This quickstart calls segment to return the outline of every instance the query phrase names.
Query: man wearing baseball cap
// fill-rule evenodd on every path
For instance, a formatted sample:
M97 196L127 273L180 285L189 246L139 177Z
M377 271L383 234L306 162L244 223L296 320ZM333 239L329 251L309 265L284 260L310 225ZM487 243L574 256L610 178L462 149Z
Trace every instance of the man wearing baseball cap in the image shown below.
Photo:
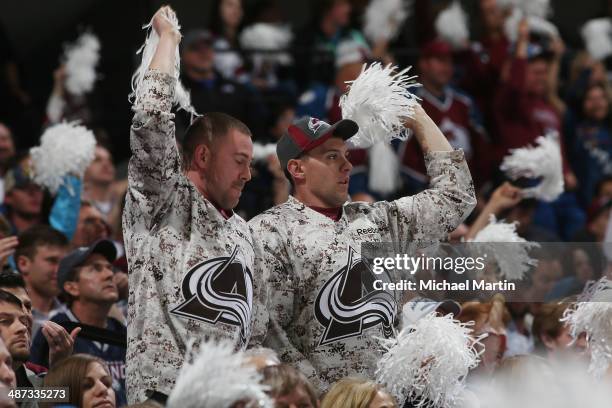
M108 364L113 380L118 406L127 405L125 382L125 347L93 340L88 333L105 332L112 332L126 339L127 329L121 322L109 316L109 311L118 298L118 291L113 279L114 269L112 265L116 258L117 252L111 240L99 240L90 246L76 249L62 259L58 272L58 286L66 298L69 307L66 312L56 315L50 320L63 326L76 324L84 328L75 339L73 352L94 355L104 360ZM39 333L34 340L31 351L31 362L48 367L48 348L56 346L48 343L43 334Z
M361 254L361 245L370 242L392 242L395 251L408 251L409 245L428 243L441 240L467 216L476 203L470 174L462 150L454 151L445 138L418 104L413 118L406 121L426 153L425 160L432 183L431 188L420 194L390 202L383 201L371 204L362 202L347 202L351 165L346 141L358 132L358 125L350 120L342 120L332 125L311 117L304 118L291 125L277 144L277 154L282 167L294 188L294 193L286 202L267 211L251 220L256 255L255 268L266 281L269 323L264 345L276 350L281 359L299 368L323 391L332 383L344 377L354 375L373 378L377 360L381 357L379 343L373 337L390 337L398 321L403 295L400 291L375 290L374 280L389 282L399 279L395 271L374 274Z

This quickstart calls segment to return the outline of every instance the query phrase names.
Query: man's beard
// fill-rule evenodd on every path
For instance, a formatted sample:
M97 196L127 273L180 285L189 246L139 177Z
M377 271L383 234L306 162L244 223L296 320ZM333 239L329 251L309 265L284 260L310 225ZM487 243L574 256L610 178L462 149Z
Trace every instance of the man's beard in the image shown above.
M20 218L30 221L35 220L40 217L40 212L36 213L22 211L14 208L11 208L13 213L19 217Z

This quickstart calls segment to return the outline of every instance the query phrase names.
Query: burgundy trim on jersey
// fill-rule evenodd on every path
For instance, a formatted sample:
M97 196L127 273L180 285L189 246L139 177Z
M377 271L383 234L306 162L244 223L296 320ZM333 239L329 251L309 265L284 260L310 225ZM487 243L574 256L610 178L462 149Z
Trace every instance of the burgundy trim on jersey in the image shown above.
M309 208L333 220L333 221L337 221L341 218L342 214L342 207L328 208L321 207L309 206Z

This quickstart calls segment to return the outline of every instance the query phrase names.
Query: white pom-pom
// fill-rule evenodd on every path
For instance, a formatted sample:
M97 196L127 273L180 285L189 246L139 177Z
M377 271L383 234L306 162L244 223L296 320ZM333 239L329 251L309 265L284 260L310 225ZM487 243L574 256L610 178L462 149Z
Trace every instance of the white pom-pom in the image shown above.
M475 340L470 335L472 331L468 325L455 320L449 315L440 317L432 313L403 329L394 340L381 340L387 351L379 361L376 373L377 381L384 385L400 402L408 398L418 408L450 407L462 398L465 385L465 379L470 370L479 364L479 355L475 347L481 338Z
M586 332L590 349L591 359L589 370L595 377L601 378L606 374L612 363L612 282L604 277L599 281L594 283L586 289L584 294L575 306L566 310L563 320L570 326L572 336L576 338L582 333Z
M365 12L363 29L365 35L371 43L375 44L381 41L387 41L391 40L397 35L400 28L403 23L408 16L408 11L412 6L412 1L398 0L371 0Z
M94 158L96 142L94 135L91 131L84 127L73 123L62 123L51 126L42 134L40 146L31 149L32 166L36 183L49 189L52 193L56 193L63 182L63 177L70 174L82 177L86 169Z
M581 34L590 55L597 60L602 60L612 54L612 19L608 17L604 18L593 19L586 22L581 30Z
M276 155L276 144L268 144L264 145L259 143L253 143L253 161L257 162L260 161L266 161L270 155Z
M369 173L368 180L368 188L372 191L384 195L392 193L399 187L399 168L400 168L398 156L393 149L388 143L380 142L372 146L368 153L369 161L370 164L368 169Z
M67 46L65 52L63 60L65 67L66 74L65 87L68 92L73 95L78 96L84 95L93 89L96 78L96 73L95 69L99 59L100 43L97 37L91 33L86 32L81 35L74 44Z
M254 53L253 58L261 60L285 65L291 63L291 57L286 52L274 53L272 52L287 49L292 40L292 35L289 27L287 26L264 23L257 23L245 28L240 36L240 43L243 49L248 50L257 50L268 51L265 53Z
M550 37L559 37L559 32L556 26L549 21L541 17L534 15L527 15L527 18L530 31L536 33ZM512 42L516 42L518 35L518 27L525 13L518 8L514 8L510 17L507 18L504 24L504 30L508 39Z
M230 342L226 341L219 342L208 342L201 344L200 351L194 361L185 363L180 372L166 406L170 408L228 408L241 401L248 401L247 407L273 407L272 403L265 393L265 387L260 384L261 376L255 367L249 364L245 364L244 353L240 351L236 352Z
M504 158L500 168L510 177L514 180L521 177L536 178L542 178L537 186L524 189L523 192L524 197L530 197L539 199L544 201L551 202L558 198L564 190L564 185L561 150L559 144L557 132L551 132L545 136L541 136L536 139L537 147L529 147L514 149L511 150L509 155Z
M451 45L455 49L462 49L468 44L469 38L469 31L466 12L462 8L459 1L455 0L450 6L438 14L435 23L436 30L439 36Z
M359 76L353 81L348 82L350 86L348 92L339 99L343 118L353 119L359 126L359 132L348 141L354 148L368 148L380 141L389 142L395 138L404 140L408 137L404 130L403 121L414 114L414 107L418 102L418 97L411 93L407 88L419 85L413 80L417 77L405 75L411 67L397 72L397 67L389 65L384 67L379 63L374 63L368 68L365 63Z
M156 31L152 27L152 21L148 24L143 26L143 30L148 30L147 36L144 43L137 53L142 53L142 59L141 64L133 74L131 84L132 88L132 92L129 97L134 106L138 105L144 89L141 85L145 75L148 70L151 63L159 42L159 37ZM174 100L174 104L180 106L178 107L192 114L192 116L199 116L191 104L189 92L185 90L179 79L180 75L180 59L179 46L177 45L175 51L175 65L173 75L176 81ZM172 25L176 32L180 34L180 26L177 18L174 12L167 12L164 16Z
M530 268L538 263L537 261L531 258L528 253L529 250L540 246L537 242L530 242L519 236L516 231L517 223L507 223L503 221L497 221L495 216L491 214L489 224L479 232L473 239L467 242L480 243L477 245L479 252L486 254L492 254L499 267L500 274L507 279L519 281Z
M548 17L552 14L552 9L550 4L550 0L497 0L496 4L500 9L514 8L518 9L528 16L538 17L544 19Z

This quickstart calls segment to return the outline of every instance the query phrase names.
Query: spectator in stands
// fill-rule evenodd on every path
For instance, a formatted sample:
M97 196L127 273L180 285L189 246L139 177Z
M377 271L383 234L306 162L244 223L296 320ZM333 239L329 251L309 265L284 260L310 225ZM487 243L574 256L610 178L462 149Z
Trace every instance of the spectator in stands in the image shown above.
M393 397L385 391L383 387L369 380L357 378L345 378L335 383L327 393L321 403L321 408L349 407L386 408L397 408L398 406Z
M274 400L276 407L318 408L319 404L316 391L305 376L298 370L288 365L282 364L265 367L260 371L263 377L262 384L267 385L269 388L267 392Z
M112 377L115 381L117 401L120 406L126 403L125 378L125 346L117 345L125 342L127 334L125 325L109 316L109 311L118 298L118 291L113 279L114 269L112 265L117 255L114 243L102 239L89 247L76 249L63 258L58 273L58 285L67 299L69 307L65 312L55 315L51 320L65 327L80 326L84 329L74 342L74 352L89 354L100 358L108 364ZM35 338L32 347L32 361L43 366L47 366L47 340L39 333ZM108 344L109 337L117 341Z
M109 150L102 145L98 144L95 149L95 154L94 159L85 172L82 199L90 203L101 212L104 218L108 224L113 225L116 221L111 216L125 194L127 186L125 181L115 181L115 167L113 163L113 158Z
M48 226L35 226L25 231L19 235L19 243L16 249L15 256L16 265L26 284L26 289L31 299L33 320L32 332L35 336L42 324L58 313L65 311L65 307L57 298L60 292L57 285L58 267L67 250L68 244L66 237L58 231Z
M612 176L612 136L610 132L610 103L606 89L603 84L593 84L585 90L581 105L582 110L576 127L570 126L567 130L567 136L570 161L579 181L577 194L582 208L587 209L596 193L597 184L606 176Z
M17 387L36 388L42 386L42 379L37 375L42 372L42 368L31 364L26 365L30 357L30 347L31 339L28 328L29 324L29 320L21 301L15 296L8 292L0 291L0 335L10 354L12 359L12 367L15 374Z
M184 73L181 79L184 85L190 90L192 104L199 113L216 112L222 112L238 118L247 124L255 137L262 134L261 123L261 118L265 116L264 108L256 94L245 86L224 77L215 69L214 64L216 53L212 45L213 38L209 31L202 30L197 30L187 33L182 41L183 46L181 57L182 68ZM191 121L189 115L178 113L177 118L177 135L183 135Z
M21 158L18 164L9 169L4 176L4 204L3 213L11 224L12 232L16 234L32 226L42 222L42 212L43 192L40 186L34 183L30 176L29 158Z
M247 78L244 68L244 60L240 50L239 35L242 28L244 15L243 0L215 0L213 4L211 28L211 32L214 37L213 47L216 52L216 56L214 61L215 69L224 77L234 81L245 82Z
M72 354L74 340L80 331L80 328L75 328L70 334L63 328L54 322L48 321L42 324L41 331L51 346L49 350L49 361L51 365ZM32 305L31 300L25 288L25 283L21 275L12 271L9 270L0 272L0 290L8 292L14 295L21 301L29 323L28 327L30 340L33 339L32 332Z
M318 0L314 5L314 10L312 22L297 34L292 46L296 70L296 79L299 86L304 87L308 86L313 82L319 82L329 85L333 83L335 71L334 66L337 57L336 53L338 46L344 41L353 40L367 48L367 42L360 32L349 27L351 11L351 4L349 0Z
M454 67L451 46L442 40L434 40L427 43L421 50L418 62L419 72L419 81L424 86L416 88L414 92L421 98L423 108L445 135L454 148L462 148L465 153L472 175L477 186L487 180L491 172L488 165L490 156L486 133L479 113L471 98L462 92L450 86L454 71ZM422 151L415 139L411 139L403 144L401 151L402 162L409 191L417 192L427 187L429 183L425 168Z
M78 219L77 227L71 243L72 248L84 247L88 246L101 239L106 239L110 237L110 229L101 212L93 205L90 202L82 201Z
M556 302L548 304L542 305L539 311L535 314L533 324L533 332L536 344L536 348L540 353L545 354L550 358L561 356L574 352L583 353L587 350L586 334L581 334L576 340L571 336L569 327L561 321L565 312L572 304L568 302Z
M64 360L49 371L44 380L44 386L53 388L66 387L70 390L68 404L75 407L90 408L100 407L101 408L113 408L117 406L115 392L112 386L113 380L109 369L104 361L96 357L85 354L77 354ZM42 403L40 408L53 407L57 405Z
M0 202L4 202L4 180L3 178L8 169L14 164L15 154L15 146L11 130L4 124L0 122Z
M0 385L11 388L16 386L16 378L12 366L13 363L11 355L8 350L2 338L0 338Z

